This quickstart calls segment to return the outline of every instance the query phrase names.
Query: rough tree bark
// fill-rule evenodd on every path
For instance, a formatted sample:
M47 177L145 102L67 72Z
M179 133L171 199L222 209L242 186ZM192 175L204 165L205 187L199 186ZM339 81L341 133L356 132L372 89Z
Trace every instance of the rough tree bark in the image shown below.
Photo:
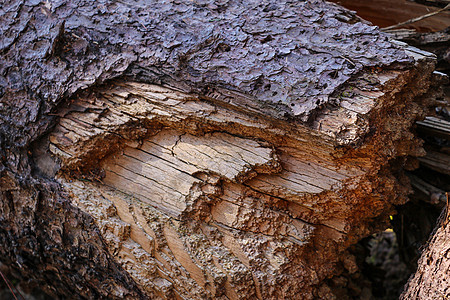
M434 56L394 41L347 10L325 1L256 1L243 4L238 1L159 1L155 3L115 1L81 1L59 2L17 1L1 5L0 75L0 140L1 144L0 261L41 286L53 297L93 298L238 299L304 299L358 296L365 292L355 286L359 268L347 247L386 225L395 205L405 202L409 187L402 168L414 168L414 157L422 154L420 143L409 130L415 119L420 118L429 99L427 91L434 78Z
M449 297L450 293L449 275L450 273L450 245L448 236L450 235L449 215L445 209L444 209L437 225L428 242L418 263L418 268L414 275L410 278L400 299L445 299Z

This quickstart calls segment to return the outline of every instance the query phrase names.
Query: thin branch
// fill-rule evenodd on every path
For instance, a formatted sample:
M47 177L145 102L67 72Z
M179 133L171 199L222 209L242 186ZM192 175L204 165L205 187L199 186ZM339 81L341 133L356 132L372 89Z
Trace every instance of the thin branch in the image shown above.
M0 274L6 284L11 292L15 300L18 300L14 292L9 283L9 282L2 272L0 270Z
M384 31L390 30L393 29L406 25L417 22L422 20L433 16L450 9L450 3L443 8L433 12L423 15L419 17L415 18L399 23L395 25L389 26L381 29Z

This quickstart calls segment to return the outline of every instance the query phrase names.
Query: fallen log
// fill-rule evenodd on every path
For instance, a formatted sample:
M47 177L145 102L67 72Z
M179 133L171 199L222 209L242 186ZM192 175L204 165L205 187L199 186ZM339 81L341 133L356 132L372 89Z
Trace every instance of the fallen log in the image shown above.
M422 117L430 98L426 96L433 77L435 56L395 41L346 10L323 1L260 3L154 3L151 7L119 2L94 5L88 2L53 4L11 4L4 10L3 23L7 30L1 45L2 64L1 189L0 259L23 277L40 283L45 292L56 297L198 299L295 299L332 298L343 294L359 296L363 291L354 286L359 277L356 259L347 249L360 239L386 227L395 205L405 203L409 188L403 169L413 157L423 155L421 143L410 130L415 120Z
M450 246L448 242L449 228L449 216L448 212L445 208L442 212L437 225L432 233L423 250L423 252L418 262L418 267L416 272L411 276L400 299L436 299L448 297L449 293L448 276L450 269L450 261L448 255L450 251Z

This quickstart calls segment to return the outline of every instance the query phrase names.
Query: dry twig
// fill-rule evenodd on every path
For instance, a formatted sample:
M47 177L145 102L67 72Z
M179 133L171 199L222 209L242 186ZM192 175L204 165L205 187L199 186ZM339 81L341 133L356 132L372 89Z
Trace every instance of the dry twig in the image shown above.
M395 25L389 26L381 29L384 31L390 30L393 29L406 25L420 21L424 19L428 18L445 11L448 10L450 10L450 3L443 8L433 12L423 15L419 17L410 19L406 21L399 23Z
M10 284L8 279L4 276L4 275L0 270L0 274L6 284L13 296L15 300L18 300L15 293L14 292ZM19 291L19 294L23 297L21 298L25 299L20 293Z

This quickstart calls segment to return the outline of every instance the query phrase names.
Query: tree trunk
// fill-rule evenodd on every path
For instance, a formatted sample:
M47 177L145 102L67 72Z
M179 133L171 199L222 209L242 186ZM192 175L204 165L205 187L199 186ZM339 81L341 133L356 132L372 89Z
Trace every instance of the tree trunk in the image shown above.
M409 280L400 299L447 299L450 295L450 286L449 282L450 266L450 245L448 236L450 235L449 216L446 210L443 210L437 226L428 242L418 263L418 268L414 275Z
M0 260L25 278L36 281L53 297L89 298L236 299L303 299L363 296L369 291L358 288L358 266L347 248L362 238L386 227L394 206L405 202L410 187L402 169L412 169L423 150L410 128L430 101L429 85L438 77L434 72L435 56L390 39L387 35L335 4L319 1L226 2L159 1L147 6L141 3L73 1L58 3L28 1L3 4L0 22L2 28L0 76L1 157Z

